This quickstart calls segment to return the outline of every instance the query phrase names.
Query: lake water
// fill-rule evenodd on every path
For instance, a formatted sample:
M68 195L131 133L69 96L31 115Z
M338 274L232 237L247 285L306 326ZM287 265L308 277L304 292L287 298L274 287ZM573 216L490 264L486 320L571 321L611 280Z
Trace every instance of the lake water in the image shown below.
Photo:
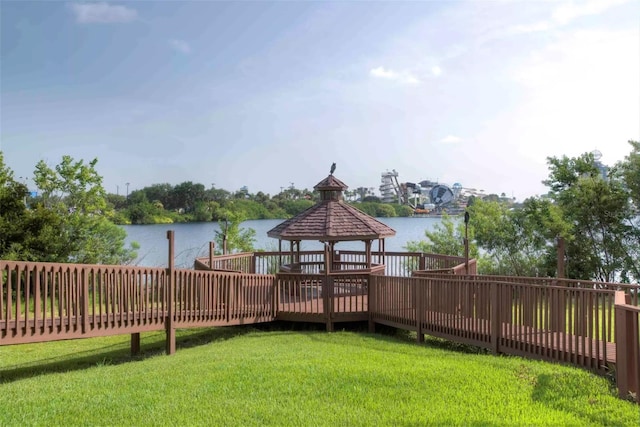
M127 243L134 241L139 243L138 258L134 264L142 266L168 266L168 241L166 237L166 230L175 230L175 252L176 256L175 265L182 268L192 268L194 257L207 255L209 242L215 238L214 230L220 230L218 222L207 222L205 223L189 223L122 226L127 233ZM402 251L408 241L424 240L424 231L433 229L434 225L440 222L441 218L377 218L396 231L396 236L385 239L385 246L387 251ZM266 233L284 220L276 220L252 220L243 222L240 227L247 228L253 228L256 232L255 249L278 250L278 240L268 237ZM340 250L364 250L364 245L361 241L337 243L336 248ZM319 241L302 241L301 250L320 250L324 247ZM283 241L283 249L289 249L289 244ZM373 249L377 250L377 243L374 242Z

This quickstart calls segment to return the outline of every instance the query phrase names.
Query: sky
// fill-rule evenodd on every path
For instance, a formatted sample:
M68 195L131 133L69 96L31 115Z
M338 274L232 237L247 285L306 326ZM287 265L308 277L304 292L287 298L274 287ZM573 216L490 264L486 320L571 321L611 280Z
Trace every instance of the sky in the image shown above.
M401 182L437 181L520 198L546 193L547 156L575 156L598 149L603 163L611 165L631 152L627 140L640 140L640 2L632 0L576 1L267 2L161 1L114 2L0 1L1 36L0 89L0 148L9 167L33 189L33 169L40 159L55 167L65 154L88 162L96 157L106 191L120 194L157 183L177 184L189 181L234 191L246 185L250 192L278 193L282 187L310 188L327 176L332 162L337 164L335 175L352 188L380 186L381 173L395 169Z

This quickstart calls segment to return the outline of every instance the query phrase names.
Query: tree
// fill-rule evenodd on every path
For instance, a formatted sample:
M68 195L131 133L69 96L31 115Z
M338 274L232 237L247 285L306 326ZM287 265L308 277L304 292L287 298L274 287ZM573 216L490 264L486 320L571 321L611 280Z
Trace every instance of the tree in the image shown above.
M279 205L285 211L288 216L295 216L302 212L311 207L315 204L313 201L304 199L300 199L296 200L285 200L281 201Z
M562 219L558 208L548 201L533 198L525 200L521 209L512 209L505 202L478 200L468 209L470 213L470 224L473 228L476 243L482 250L484 255L479 268L484 274L493 274L523 276L544 276L555 275L555 242L557 237L565 237L567 233L567 226Z
M566 236L566 225L559 214L559 208L546 201L535 199L528 199L519 210L512 209L505 203L477 199L468 209L470 220L468 226L470 257L478 259L478 271L484 274L517 275L528 276L551 275L555 274L555 236ZM425 231L426 241L410 242L405 247L409 250L460 256L464 256L464 247L465 225L463 221L457 221L444 214L441 223L436 225L432 231Z
M49 225L53 224L60 228L60 233L49 237L59 243L56 251L46 254L50 261L64 262L117 264L130 262L136 257L135 246L125 248L125 231L110 221L114 215L113 209L107 202L106 193L102 185L102 178L95 169L97 158L85 165L84 160L76 161L69 156L63 156L61 163L51 170L42 160L37 164L34 174L34 181L38 186L42 194L43 208L49 210L35 209L33 218L49 218ZM31 234L25 235L25 241L29 242L29 235L37 241L41 235L33 235L34 229ZM42 227L40 234L52 228Z
M362 202L363 201L364 201L365 197L369 196L370 194L369 188L363 187L359 187L354 190L355 192L358 196L358 200Z
M205 191L205 197L209 200L215 201L219 203L222 203L227 200L231 198L231 194L227 191L223 189L217 189L213 187L210 189Z
M617 167L619 174L630 194L630 196L635 206L636 210L640 210L640 142L636 141L629 141L629 143L632 147L631 153L625 157L624 161L620 162Z
M621 178L626 189L628 190L635 214L627 223L634 231L628 238L628 242L629 262L632 263L630 270L635 272L634 276L636 281L640 280L638 272L640 269L640 182L640 142L636 141L628 141L632 148L631 153L622 162L617 165L617 169L620 170Z
M407 205L393 204L391 205L395 211L397 216L402 217L409 217L413 216L414 212L413 208Z
M118 210L125 209L126 207L127 201L125 196L113 194L112 193L106 195L107 202L110 204L113 209Z
M550 196L562 210L565 220L571 225L570 238L567 243L567 268L569 277L584 279L595 279L603 281L629 280L640 277L637 254L640 253L640 229L633 223L637 215L631 203L632 192L616 172L603 177L592 153L586 153L576 158L556 157L547 158L550 169L549 179L544 182L551 188ZM623 170L634 171L633 167ZM630 175L633 188L634 179Z
M387 204L378 204L376 207L376 216L379 217L396 217L397 215L396 211L391 205Z
M446 214L444 214L440 223L436 224L433 230L426 230L425 233L426 240L420 241L409 241L405 247L408 251L441 254L455 256L465 256L464 240L465 234L465 225L463 221L458 221ZM479 254L477 245L473 242L474 230L472 226L468 226L468 230L469 240L470 241L469 252L471 258L478 258Z
M638 216L638 190L640 186L640 143L631 141L632 153L605 175L592 153L587 153L575 158L548 158L550 174L545 183L550 189L548 197L527 199L517 210L500 201L469 199L468 210L471 214L470 226L478 246L482 251L479 267L480 272L507 275L554 275L556 267L556 241L560 236L566 240L567 274L570 278L606 281L636 281L640 276L640 220ZM449 221L443 221L443 226L425 234L429 241L407 245L410 250L434 251L448 254L462 254L462 237Z
M175 186L169 193L169 199L168 204L164 204L165 208L170 209L178 210L182 209L185 212L193 212L197 201L205 199L205 188L203 184L195 184L191 181L187 181Z
M173 189L172 185L168 183L163 183L161 184L154 184L141 190L145 195L147 200L151 202L155 202L157 201L161 203L163 207L170 205L171 194ZM130 200L135 200L130 197ZM134 195L132 193L130 196Z
M24 202L24 198L27 191L27 187L18 182L14 179L12 170L5 166L3 152L0 151L0 206L2 209L0 211L0 258L5 259L18 259L19 255L22 251L23 231L23 224L27 215L27 210Z
M377 206L378 204L370 202L356 202L358 203L353 203L352 206L353 206L366 214L374 217L378 215L378 210Z
M230 211L225 211L224 214L225 219L219 221L220 231L215 230L216 251L218 254L222 253L226 239L226 245L227 253L248 252L254 251L255 235L257 234L253 228L241 228L240 224L245 220L242 214L235 213Z

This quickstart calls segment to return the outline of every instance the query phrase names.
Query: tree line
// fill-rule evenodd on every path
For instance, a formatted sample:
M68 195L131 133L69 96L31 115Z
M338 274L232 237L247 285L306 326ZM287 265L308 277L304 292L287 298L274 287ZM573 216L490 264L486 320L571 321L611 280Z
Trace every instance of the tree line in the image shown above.
M53 168L40 161L34 170L34 182L39 188L38 197L30 198L26 184L17 181L0 152L0 259L59 262L118 264L129 263L136 258L136 245L125 246L126 232L116 224L129 223L135 224L186 221L225 221L228 243L238 250L251 250L251 230L244 230L239 226L244 219L288 218L315 204L317 195L313 190L289 188L272 197L261 192L250 194L246 189L233 193L224 190L187 182L178 185L158 184L134 191L126 197L107 193L96 169L97 159L87 163L66 156ZM471 256L478 258L480 273L509 275L552 276L556 274L556 242L561 237L566 243L566 277L607 281L637 281L640 275L640 142L630 141L631 151L624 159L609 169L603 169L592 152L574 157L548 157L549 175L544 182L550 191L545 196L529 198L516 207L499 201L475 199L467 208L470 215L468 228ZM463 256L465 225L460 219L445 218L435 230L425 232L425 241L406 243L407 250ZM410 207L383 204L367 197L354 205L372 216L409 216ZM238 242L229 237L239 236Z
M319 195L315 190L299 189L292 186L273 196L260 191L254 194L245 189L232 192L212 186L207 189L203 184L187 181L174 186L167 183L151 185L134 191L127 196L108 194L107 199L117 212L114 221L120 224L149 224L183 222L223 221L232 217L246 219L285 219L296 215L312 206L317 202ZM412 216L413 211L409 206L382 204L377 197L368 195L360 196L362 188L346 193L347 201L372 216L381 217Z
M513 209L504 204L479 199L466 209L470 215L467 231L469 235L471 256L478 258L479 273L526 276L556 276L557 242L560 237L566 242L565 258L566 266L565 277L606 281L637 282L640 278L640 142L630 141L631 153L611 168L603 169L592 152L573 157L548 157L549 176L544 182L550 191L545 196L528 198L518 209ZM435 230L425 232L425 241L407 243L407 250L441 253L464 256L465 223L446 218Z
M0 259L53 262L127 264L136 259L138 244L125 245L126 233L120 224L149 224L200 221L223 221L229 248L237 250L251 250L254 232L242 229L239 224L248 219L289 218L312 206L320 196L313 190L290 187L273 196L260 192L252 194L245 189L233 192L213 187L206 189L202 183L184 182L174 186L170 184L154 184L124 195L107 193L102 183L103 179L97 170L97 158L87 162L64 155L59 164L53 167L40 160L34 168L33 182L39 190L33 197L25 183L15 178L13 171L6 163L0 150ZM411 210L406 207L384 205L365 188L359 188L345 194L356 206L373 216L410 216ZM358 196L365 200L354 201Z

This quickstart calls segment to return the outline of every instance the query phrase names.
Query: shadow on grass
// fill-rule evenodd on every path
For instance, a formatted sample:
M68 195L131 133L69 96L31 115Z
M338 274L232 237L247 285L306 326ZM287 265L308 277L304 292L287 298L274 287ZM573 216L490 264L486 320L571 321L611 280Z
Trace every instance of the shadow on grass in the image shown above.
M165 354L165 333L141 333L141 350L139 355L131 355L128 340L122 341L112 344L94 347L88 350L71 354L66 353L47 358L33 359L27 363L1 367L0 372L0 384L11 382L26 378L54 373L77 371L99 366L114 365L139 361ZM262 329L252 325L245 326L188 330L178 331L176 338L176 350L185 349L200 346L241 336ZM26 345L42 345L55 344L60 345L61 341L48 343L28 344ZM88 338L98 340L102 338Z
M532 395L532 399L543 404L548 407L567 413L570 413L583 420L585 424L610 425L615 423L615 418L608 407L608 403L589 396L589 392L580 381L577 376L565 373L557 373L553 374L541 374L536 377L534 390Z
M96 346L84 351L72 353L59 351L54 357L34 358L25 363L3 366L0 372L0 383L7 383L31 377L55 373L77 371L99 366L115 365L134 362L165 354L165 332L141 333L141 350L139 355L131 355L128 339L124 335L120 335L121 340L115 343ZM178 350L201 346L245 335L254 332L308 332L312 333L327 331L324 323L304 323L275 321L270 323L200 329L178 330L176 338L176 349ZM378 325L374 336L379 340L411 343L415 343L415 334L389 327L382 327ZM449 341L427 336L424 343L429 346L466 353L476 353L484 351L476 347L460 345ZM366 323L355 322L340 325L337 329L359 333L367 333ZM46 343L32 344L26 345L47 345L60 346L64 341ZM96 341L102 338L88 338ZM118 339L114 335L111 339ZM314 339L322 339L318 336Z

